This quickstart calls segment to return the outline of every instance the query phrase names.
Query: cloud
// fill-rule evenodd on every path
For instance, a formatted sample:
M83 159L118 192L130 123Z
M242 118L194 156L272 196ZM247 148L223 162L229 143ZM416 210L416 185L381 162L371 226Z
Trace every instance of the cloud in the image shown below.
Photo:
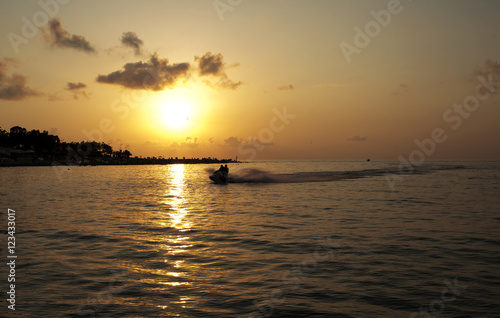
M59 93L57 92L53 94L49 94L48 96L48 100L51 101L60 101L64 99L59 95Z
M48 34L42 29L44 33L46 41L51 44L56 46L63 47L71 48L89 53L96 53L96 49L81 35L70 35L69 32L63 29L61 22L59 18L54 18L49 21L49 27Z
M89 99L89 96L85 90L84 89L88 86L84 83L80 83L82 82L76 83L68 82L66 87L65 89L73 93L73 97L74 99L78 99L78 96L84 96L85 98Z
M217 87L229 89L235 89L239 87L243 82L235 82L229 79L225 71L226 67L222 54L212 54L211 52L207 52L201 57L195 56L195 60L198 64L198 73L200 77L211 76L219 79L215 83L215 84L207 80L204 82L208 85L212 87L216 86ZM235 64L231 66L234 67L238 66L240 64Z
M198 141L198 137L193 137L195 138L190 137L186 137L186 138L185 142L182 143L178 146L185 147L189 147L194 148L192 147L197 147L201 144Z
M141 55L141 49L143 44L143 40L139 39L135 32L126 32L122 34L121 42L122 44L129 47L133 48L135 51L135 55Z
M220 88L230 89L234 90L238 88L242 83L241 81L237 82L235 82L231 80L224 74L215 85Z
M220 53L214 56L211 52L207 52L201 57L195 57L195 61L198 61L199 73L202 76L211 75L218 76L224 73L224 66L223 57Z
M143 145L148 146L153 146L157 147L160 146L164 146L166 145L162 142L158 140L150 140L146 141Z
M34 96L39 96L43 94L27 86L27 79L24 75L15 74L15 73L10 76L7 75L8 65L17 65L17 60L9 58L4 58L3 61L0 61L0 99L9 100L22 100Z
M190 78L193 67L188 63L169 64L168 59L163 59L159 58L157 53L154 53L148 62L142 62L128 63L124 65L122 70L117 71L104 75L98 75L96 82L120 85L127 88L159 91L168 88L173 88L179 80ZM213 87L231 89L236 89L243 83L230 80L225 72L225 65L222 54L213 55L209 52L201 57L195 57L199 77L204 77L211 76L212 80L202 80L206 85Z
M232 136L224 140L224 145L230 147L237 147L244 141L240 138L238 138L236 137Z
M399 84L397 88L392 94L395 96L396 96L400 95L404 93L408 93L409 89L409 86L406 84L403 83Z
M86 84L82 83L81 82L77 83L68 82L67 84L67 88L65 89L72 90L76 90L84 88L88 87L87 86Z
M145 145L152 146L160 147L171 150L183 150L198 148L203 144L199 142L199 141L198 137L187 137L186 136L185 141L180 142L176 141L172 141L172 142L168 144L163 142L157 141L149 141L145 143Z
M284 91L285 90L294 90L294 86L290 84L291 85L286 85L278 87L278 90Z
M189 63L169 64L168 59L161 59L155 52L151 57L149 61L143 62L128 63L124 65L122 70L116 71L106 75L98 75L97 82L119 85L130 89L158 91L168 88L172 88L180 79L186 78L189 74L190 67Z
M347 139L349 141L358 141L356 142L363 141L367 141L367 137L362 137L358 135L355 136Z

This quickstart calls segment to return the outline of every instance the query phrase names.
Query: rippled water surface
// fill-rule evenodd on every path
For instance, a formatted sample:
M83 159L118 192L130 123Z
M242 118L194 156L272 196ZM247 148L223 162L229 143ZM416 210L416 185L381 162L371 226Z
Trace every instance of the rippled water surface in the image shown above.
M57 167L16 167L0 169L0 200L3 246L7 245L7 208L16 210L16 313L8 311L4 295L0 315L18 317L429 317L500 317L500 162L429 162L413 171L400 173L397 162L312 161L275 161L230 165L234 183L223 186L210 183L207 170L218 167L203 165ZM7 292L7 266L0 267L2 293ZM2 248L2 258L6 261L6 249Z

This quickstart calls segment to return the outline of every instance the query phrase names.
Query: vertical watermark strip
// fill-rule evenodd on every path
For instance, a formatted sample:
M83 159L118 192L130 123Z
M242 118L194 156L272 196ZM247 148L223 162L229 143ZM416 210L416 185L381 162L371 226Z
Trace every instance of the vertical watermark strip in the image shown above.
M15 310L16 300L16 288L15 284L16 276L16 262L17 256L15 250L16 247L15 232L16 211L9 208L8 210L7 233L7 253L8 251L7 260L7 265L9 269L9 274L7 280L9 284L8 287L9 291L7 293L7 307L11 310Z

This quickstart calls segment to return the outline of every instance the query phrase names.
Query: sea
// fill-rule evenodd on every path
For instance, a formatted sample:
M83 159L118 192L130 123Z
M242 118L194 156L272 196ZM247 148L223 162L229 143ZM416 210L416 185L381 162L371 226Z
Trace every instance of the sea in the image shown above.
M227 185L213 184L208 177L219 165L187 165L0 167L1 250L0 281L0 317L423 317L500 317L500 161L427 161L414 166L397 161L324 161L259 161L229 164L231 180Z

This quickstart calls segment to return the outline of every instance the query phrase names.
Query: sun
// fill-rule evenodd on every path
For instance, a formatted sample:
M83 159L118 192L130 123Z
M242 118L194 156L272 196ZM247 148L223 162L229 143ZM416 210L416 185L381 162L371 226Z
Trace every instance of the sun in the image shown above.
M177 129L185 127L189 122L191 111L192 106L190 102L186 99L180 98L175 98L167 100L163 103L162 107L161 118L164 124L171 128Z

